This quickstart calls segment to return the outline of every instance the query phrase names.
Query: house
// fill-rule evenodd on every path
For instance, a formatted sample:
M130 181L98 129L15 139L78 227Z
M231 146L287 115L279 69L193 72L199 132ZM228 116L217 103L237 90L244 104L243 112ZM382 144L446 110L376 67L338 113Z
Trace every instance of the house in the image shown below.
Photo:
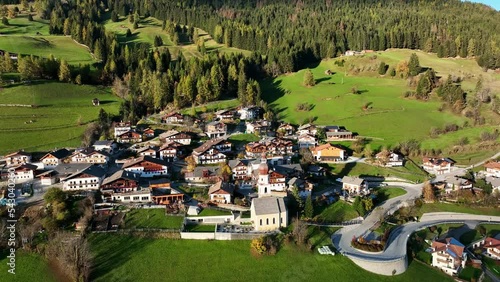
M97 151L104 151L112 153L116 151L118 146L117 147L117 143L113 140L99 140L94 143L92 147Z
M31 161L31 154L27 153L23 151L19 151L6 155L4 158L7 167L12 166L16 166L24 164L32 162Z
M492 185L492 191L494 192L496 191L500 193L500 178L492 177L488 177L484 180L486 180L486 182Z
M297 132L298 136L306 134L316 136L317 134L317 130L316 126L313 125L308 123L308 124L301 125L298 129Z
M153 158L157 158L158 155L159 147L155 146L147 146L138 150L137 152L139 156L149 156Z
M403 166L404 164L404 156L395 152L391 151L382 151L378 153L377 153L375 157L378 162L381 166L382 165L386 167L392 167Z
M125 132L117 136L117 142L122 143L138 143L143 141L142 136L142 134L132 130Z
M353 139L353 133L345 129L345 127L337 126L325 126L324 128L327 142L328 141L349 140Z
M275 171L269 169L266 159L262 159L257 172L258 174L257 182L258 196L263 197L270 196L274 194L277 195L286 196L286 179L285 175L283 175Z
M240 159L236 159L234 160L229 160L228 164L231 169L232 173L232 179L235 180L243 180L248 179L251 175L251 170L249 170L249 164L250 160L245 159L241 160Z
M351 56L362 55L363 53L364 52L349 50L348 49L345 53L345 56Z
M247 122L245 123L246 127L245 133L250 134L266 135L269 132L271 123L269 121L265 120L259 120L257 121Z
M219 171L219 167L217 166L199 166L194 168L195 169L191 172L186 172L184 176L186 182L191 183L208 183L215 182L219 180L220 180Z
M124 133L125 133L131 130L132 128L130 123L128 122L118 122L120 123L115 123L113 124L114 130L114 137L117 138Z
M182 124L184 121L184 116L178 112L172 112L162 117L162 121L163 123L172 124Z
M312 190L315 186L313 184L303 179L295 177L294 177L287 181L287 189L290 190L297 188L300 197L302 198L306 198L312 194Z
M250 120L257 119L259 116L260 112L260 108L255 106L250 106L248 107L244 107L238 110L239 118L241 120Z
M251 205L251 218L254 224L255 231L274 231L279 229L283 227L287 227L288 213L283 198L276 197L272 197L258 198L253 198Z
M162 160L150 157L151 156L141 156L141 157L133 159L123 164L123 170L139 173L141 177L146 177L163 176L168 174L168 166L166 162Z
M318 142L316 137L308 134L302 134L304 135L300 135L297 140L298 142L299 148L309 148L317 146Z
M221 121L234 121L234 116L235 118L236 113L234 110L222 109L224 110L220 110L215 113L217 119Z
M188 133L184 132L179 132L179 133L169 136L166 140L175 142L179 143L183 145L190 145L192 140L192 136Z
M218 181L209 188L208 194L210 198L210 201L216 203L228 204L232 202L232 200L234 189L234 185L226 182L220 181Z
M51 185L55 184L58 180L57 176L57 172L54 170L49 170L38 175L37 177L41 178L40 179L41 185Z
M369 194L369 186L367 181L361 178L357 177L344 176L342 179L342 190L349 195L362 195Z
M3 179L4 178L8 177L10 181L11 180L15 181L15 183L22 183L35 180L34 179L36 170L37 170L37 166L36 165L28 164L22 164L12 168L14 171L13 175L10 173L11 169L9 169L9 173L3 175Z
M266 138L256 142L250 142L245 145L245 153L248 158L256 158L263 155L263 153L266 157L281 156L290 156L294 154L293 147L293 143L289 140L278 138Z
M347 157L347 153L344 149L334 146L329 143L328 143L314 147L310 149L315 161L320 162L329 162L344 161Z
M430 158L426 157L424 158L423 159L423 163L422 168L428 172L431 173L438 175L448 173L450 173L455 163L454 161L448 158Z
M184 199L184 194L181 192L171 187L171 182L167 179L157 179L149 181L149 187L151 191L152 196L152 200L155 204L160 205L169 205L178 202L182 202Z
M500 178L500 162L494 161L492 161L485 164L484 165L485 171L485 175L488 176L496 177Z
M140 175L139 173L135 173L130 171L123 170L119 170L102 181L101 188L103 194L110 193L119 193L130 192L135 191L139 187Z
M110 159L110 157L106 152L102 151L97 151L90 147L82 149L78 150L77 150L71 155L66 159L71 163L85 163L104 164L108 163Z
M483 246L484 251L483 254L491 258L496 260L500 260L500 240L490 237L488 237L484 239L484 242Z
M310 165L307 170L308 173L313 176L318 177L322 177L326 176L326 169L318 165Z
M444 181L446 183L445 188L446 193L450 193L453 191L461 190L466 189L472 189L473 185L471 181L467 180L467 179L456 176L447 176Z
M138 189L131 192L121 193L113 193L111 197L112 197L111 200L114 201L125 203L148 203L152 201L152 197L151 193L149 189Z
M205 132L208 137L212 139L221 137L227 134L227 126L225 123L218 121L215 121L208 123L206 127L206 131Z
M295 132L295 127L289 123L282 123L276 130L279 135L283 137L290 136L292 136Z
M193 150L192 156L197 164L214 164L224 162L226 163L227 157L224 153L230 152L232 147L231 143L223 139L212 139L206 142L197 148Z
M273 169L277 172L283 175L288 179L295 177L302 178L303 178L304 174L304 170L303 170L301 165L297 163L298 164L275 164L273 165Z
M155 137L155 130L154 130L150 128L147 128L142 131L143 137L145 139L150 139Z
M100 167L100 166L93 164L82 170L74 173L65 178L61 179L61 183L63 184L63 190L67 191L82 190L98 190L104 178L105 174L105 170Z
M465 246L453 237L449 237L442 241L438 241L436 240L432 242L432 263L431 265L440 269L449 275L457 275L460 271L464 267L467 260L467 254L465 250Z
M172 162L176 160L179 155L180 155L181 151L182 144L178 143L174 141L168 141L162 145L158 150L158 154L160 159L168 162Z
M64 159L71 155L71 152L66 149L63 148L46 154L39 160L43 163L44 169L53 168L62 163Z

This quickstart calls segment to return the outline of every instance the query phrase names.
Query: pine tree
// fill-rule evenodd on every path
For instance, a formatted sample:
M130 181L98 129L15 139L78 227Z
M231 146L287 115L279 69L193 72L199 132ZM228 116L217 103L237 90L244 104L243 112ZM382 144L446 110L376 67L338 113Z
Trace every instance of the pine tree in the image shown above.
M396 71L394 67L391 67L389 70L389 74L391 77L395 77L396 75Z
M307 197L305 204L304 213L305 217L309 219L313 218L314 214L314 208L311 194L310 193Z
M417 57L416 53L412 53L410 57L410 59L408 63L409 73L410 76L414 76L418 75L421 71L421 67L420 66L418 56Z
M315 85L315 82L314 77L310 69L307 69L304 74L304 86L311 87Z
M378 71L379 75L385 75L387 71L388 65L385 64L385 62L381 62L379 66Z
M71 72L69 66L65 60L61 60L58 77L59 77L59 81L66 82L71 82Z

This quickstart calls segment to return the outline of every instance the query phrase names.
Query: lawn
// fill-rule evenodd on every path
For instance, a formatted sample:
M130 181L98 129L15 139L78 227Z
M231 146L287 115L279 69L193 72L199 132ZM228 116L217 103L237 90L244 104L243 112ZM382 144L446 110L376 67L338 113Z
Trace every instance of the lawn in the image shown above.
M500 278L500 265L497 260L496 262L495 260L488 257L483 257L483 263L485 263L488 268L499 278Z
M406 190L403 189L398 187L387 187L385 188L380 188L376 190L376 192L378 199L382 201L401 196L407 193Z
M479 227L478 225L476 228L465 233L460 237L460 241L465 245L467 245L473 242L482 238L483 237L477 228ZM480 226L481 226L485 227L486 231L486 236L490 237L494 237L498 234L500 233L500 225L498 224L481 224Z
M215 225L209 225L193 224L189 224L187 225L186 226L186 230L184 231L191 232L215 232Z
M231 211L225 210L220 210L214 209L206 208L202 210L197 216L219 216L230 215L232 214Z
M425 213L434 212L452 212L463 213L476 214L485 215L500 216L500 209L495 208L475 207L456 204L444 203L425 203L420 209L421 214Z
M7 104L20 104L37 105L37 108L21 107L1 107L0 116L0 154L6 153L21 149L32 151L53 149L57 147L75 147L81 145L81 138L87 123L97 119L100 108L112 114L118 114L120 99L111 94L110 88L52 82L36 81L29 85L18 85L5 87L0 90L0 102ZM93 98L98 98L101 102L101 106L97 107L93 106L91 102Z
M180 229L182 225L184 217L178 216L171 216L165 215L165 209L134 209L126 214L125 223L125 228L129 229L140 228L147 228L170 229Z
M93 64L95 61L87 48L73 41L71 37L67 36L53 35L49 35L48 30L48 23L43 20L36 19L30 23L25 16L9 20L11 25L7 26L0 24L0 33L3 34L0 41L0 49L6 51L28 55L33 55L43 57L48 57L51 55L58 59L64 59L70 64ZM40 35L35 34L39 31Z
M222 281L330 281L334 276L336 281L452 281L450 277L422 264L412 262L404 274L393 277L381 276L366 271L360 268L344 256L322 256L314 252L299 251L294 247L285 244L275 256L264 256L256 258L250 254L250 241L221 241L152 239L106 234L92 234L90 240L95 259L91 281L97 281Z
M4 252L0 253L0 281L18 282L33 281L45 281L47 282L56 280L50 269L49 269L47 261L41 256L36 254L28 253L18 250L16 253L16 264L15 275L8 273L9 268L7 264L8 262L7 253Z
M388 167L383 167L361 163L334 164L330 164L330 167L332 167L332 172L340 176L350 175L365 176L386 177L393 176L409 180L415 182L423 182L426 178L425 173L420 170L412 163L406 162L404 167L396 167L392 168Z
M358 214L350 204L344 201L340 200L328 206L321 206L315 205L315 215L314 219L320 222L341 222L350 220L358 217Z
M483 270L475 268L471 266L466 266L460 273L458 277L461 279L468 281L477 281L477 280L480 276Z
M373 138L373 145L393 145L401 141L413 138L423 142L423 148L434 148L433 144L444 148L456 143L462 131L435 139L428 139L431 127L441 128L448 123L463 125L467 118L446 111L442 112L438 109L442 104L436 96L426 102L403 98L403 93L410 89L406 80L378 75L377 70L381 60L394 67L400 60L408 60L412 52L418 53L421 66L434 68L440 76L446 77L450 74L462 77L470 75L463 83L465 91L473 89L478 77L482 75L486 85L493 89L500 89L500 79L492 73L484 73L473 59L439 59L434 55L412 50L389 50L371 55L351 57L344 57L323 61L318 65L310 66L317 84L312 87L303 87L304 69L296 73L282 75L274 79L263 81L261 85L264 100L273 106L281 118L288 122L302 124L306 119L313 118L317 124L328 125L340 125L360 135ZM463 133L473 143L477 132L484 129L466 128ZM295 111L298 103L309 103L315 106L310 112ZM493 116L484 110L487 124L494 125L500 123L500 117ZM336 66L334 61L347 60L343 67ZM351 94L354 87L361 94ZM327 69L332 71L333 75L324 74ZM362 109L366 104L367 110ZM492 126L485 126L487 130Z
M133 28L133 24L129 22L128 18L120 17L118 22L112 22L110 19L105 22L105 26L106 30L117 34L118 41L123 44L129 44L146 43L153 46L155 36L161 36L164 45L159 48L168 48L171 54L173 54L175 59L177 53L181 51L186 58L195 57L201 58L202 54L197 49L196 44L182 42L178 45L174 45L169 34L161 29L162 25L161 21L155 18L151 17L141 19L138 29L134 30ZM251 55L250 51L240 49L231 47L229 48L222 44L215 42L208 33L198 28L197 29L201 38L204 38L207 52L212 52L216 50L222 53L241 53L245 55ZM126 37L127 28L131 30L132 34L130 37Z

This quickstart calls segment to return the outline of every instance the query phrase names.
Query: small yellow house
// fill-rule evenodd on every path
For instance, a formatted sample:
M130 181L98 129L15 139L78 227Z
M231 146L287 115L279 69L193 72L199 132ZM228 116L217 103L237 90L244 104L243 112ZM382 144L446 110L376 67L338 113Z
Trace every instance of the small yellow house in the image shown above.
M272 231L277 230L282 227L286 227L288 222L288 215L286 207L283 198L281 198L270 196L271 197L255 198L252 200L251 209L251 218L254 223L255 231Z
M315 160L319 162L331 162L342 161L346 159L347 157L347 153L344 149L334 146L329 143L321 145L315 147L311 149L311 152Z

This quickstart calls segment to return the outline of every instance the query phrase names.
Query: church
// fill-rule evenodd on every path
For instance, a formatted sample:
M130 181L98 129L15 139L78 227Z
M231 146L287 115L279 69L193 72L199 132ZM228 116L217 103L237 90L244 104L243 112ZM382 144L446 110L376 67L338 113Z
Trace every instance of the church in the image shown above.
M275 171L269 169L266 157L262 156L261 160L261 164L259 165L258 172L258 179L257 183L258 193L258 197L264 197L273 195L285 197L286 195L286 180L285 175L279 173Z

